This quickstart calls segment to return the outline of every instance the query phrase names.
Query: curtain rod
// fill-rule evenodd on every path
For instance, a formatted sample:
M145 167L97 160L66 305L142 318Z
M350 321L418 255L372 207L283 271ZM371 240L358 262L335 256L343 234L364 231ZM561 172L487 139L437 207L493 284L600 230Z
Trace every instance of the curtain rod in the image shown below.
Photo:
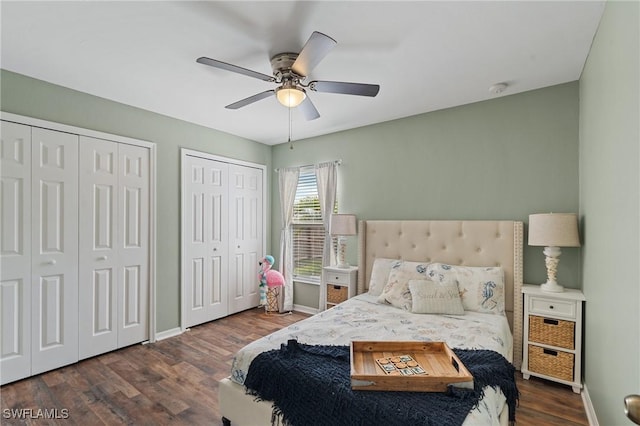
M318 164L310 164L308 165L296 166L292 166L295 167L302 168L309 167L313 167L317 165ZM338 159L340 160L334 160L333 163L339 166L340 165L342 164L342 159ZM274 169L275 173L279 172L280 169L278 168Z

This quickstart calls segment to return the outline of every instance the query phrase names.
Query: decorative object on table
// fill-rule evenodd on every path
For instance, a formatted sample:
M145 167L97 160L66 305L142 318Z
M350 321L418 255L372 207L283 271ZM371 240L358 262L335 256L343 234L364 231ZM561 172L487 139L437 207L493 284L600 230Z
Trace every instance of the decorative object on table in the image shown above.
M580 247L577 215L570 213L549 213L547 214L533 214L529 216L529 222L528 245L533 246L544 246L545 262L547 270L547 281L540 286L542 290L548 292L560 292L564 291L563 286L559 285L556 278L557 272L557 268L561 251L560 247Z
M352 390L369 391L439 392L447 392L449 386L473 389L473 377L464 364L445 342L395 341L356 341L351 341L350 354L351 363L350 367L351 385Z
M337 256L337 266L340 268L348 268L349 266L345 259L346 245L346 237L356 235L356 216L352 214L333 214L331 217L330 229L331 235L338 237Z
M276 312L279 310L278 303L279 288L283 286L285 281L283 276L279 271L272 269L275 262L274 256L268 255L259 262L261 269L259 274L260 282L260 306L265 306L265 310L267 313L272 312Z

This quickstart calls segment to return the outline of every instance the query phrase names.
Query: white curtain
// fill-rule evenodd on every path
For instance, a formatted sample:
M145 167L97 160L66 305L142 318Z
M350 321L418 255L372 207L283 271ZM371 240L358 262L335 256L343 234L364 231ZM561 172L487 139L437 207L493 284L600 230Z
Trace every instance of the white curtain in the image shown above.
M284 312L293 310L293 245L291 227L293 216L295 198L299 177L299 168L287 168L278 170L281 216L280 263L280 271L283 275L285 279L282 302L280 305L280 311Z
M323 255L323 266L328 266L331 264L332 244L332 240L330 232L330 223L336 200L337 174L336 162L328 162L320 164L315 167L315 172L317 184L320 207L325 233ZM326 303L326 286L321 285L320 290L320 309L322 310ZM325 283L324 276L321 282Z

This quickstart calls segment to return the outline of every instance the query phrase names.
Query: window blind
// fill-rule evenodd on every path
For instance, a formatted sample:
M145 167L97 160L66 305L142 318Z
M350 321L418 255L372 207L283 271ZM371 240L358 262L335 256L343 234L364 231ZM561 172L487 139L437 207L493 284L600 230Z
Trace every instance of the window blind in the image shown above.
M324 228L322 220L315 173L313 168L302 168L300 172L294 203L293 230L293 274L295 279L319 282L322 270L323 249L324 243Z

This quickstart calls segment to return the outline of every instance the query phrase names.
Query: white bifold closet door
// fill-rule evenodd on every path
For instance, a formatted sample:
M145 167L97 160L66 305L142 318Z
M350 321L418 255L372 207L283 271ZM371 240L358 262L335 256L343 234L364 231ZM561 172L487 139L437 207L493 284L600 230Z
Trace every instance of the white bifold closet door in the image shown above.
M185 296L186 321L188 326L199 324L228 315L228 244L228 164L220 162L192 156L187 156L183 172L183 188L186 192L185 197L185 233L183 237L186 259L183 263L185 280L183 292Z
M263 211L262 170L238 165L229 164L229 188L230 210L228 229L230 233L230 262L229 285L230 289L229 306L229 312L234 313L257 306L259 302L258 262L265 254L261 254L263 236L262 217Z
M183 290L184 328L223 317L259 305L258 262L262 256L263 242L263 169L255 168L186 154L183 164L183 272Z
M82 136L80 140L80 242L79 291L80 311L79 334L79 358L82 359L148 339L148 290L149 229L147 220L149 213L149 150L145 148Z
M1 183L1 214L0 265L2 276L0 283L1 315L0 367L1 383L7 383L30 375L31 369L31 193L31 127L13 123L2 122L1 147L0 151L2 172Z
M78 232L77 227L78 205L78 135L2 122L2 233L2 269L1 292L2 342L0 364L3 383L46 371L78 360L78 335L77 331L78 311Z

